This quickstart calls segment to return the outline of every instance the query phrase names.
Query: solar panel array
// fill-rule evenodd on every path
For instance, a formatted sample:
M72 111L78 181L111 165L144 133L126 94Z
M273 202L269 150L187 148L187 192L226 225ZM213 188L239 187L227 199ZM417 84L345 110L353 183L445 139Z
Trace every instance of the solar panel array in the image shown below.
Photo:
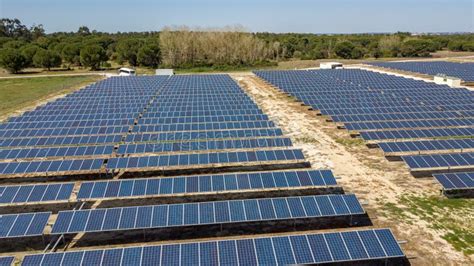
M129 77L111 78L93 85L0 124L0 175L8 181L0 187L0 208L28 208L37 212L0 215L0 237L24 242L14 242L32 249L44 249L30 237L42 237L53 241L65 233L69 236L61 239L67 242L78 233L112 232L136 229L158 230L172 227L226 225L232 227L240 224L254 222L278 223L308 221L351 217L350 227L353 218L365 217L365 212L355 195L342 193L331 170L290 169L307 165L302 150L292 148L292 143L228 75L186 75L167 77ZM352 261L403 258L404 255L392 233L386 229L377 229L319 234L288 233L280 237L239 236L233 239L154 246L132 247L121 249L45 253L25 256L21 263L25 265L169 265L175 262L185 265L207 264L212 265L246 265L250 263L271 264ZM144 178L141 172L150 171L159 174L164 170L185 170L195 171L199 175L163 176ZM17 184L12 177L45 177L45 183ZM241 166L253 166L257 172L218 173L225 167L242 171ZM141 199L155 196L162 205L146 205L149 199ZM0 258L0 264L11 265L12 258ZM97 207L104 199L114 208ZM47 178L65 175L60 183ZM270 191L279 196L270 199L264 196ZM94 180L100 172L108 180ZM125 171L130 179L119 179ZM82 177L75 174L87 174L88 181ZM321 195L307 195L317 190ZM122 203L128 206L132 202L138 206L124 207ZM268 170L274 164L279 170ZM214 201L205 200L209 194ZM101 243L84 243L93 246Z
M390 231L386 229L376 229L374 230L362 230L348 232L281 236L212 241L126 248L93 250L76 252L62 252L26 256L22 265L280 265L330 263L357 261L372 259L403 258L404 254Z
M394 69L418 73L435 76L434 75L442 74L450 76L459 78L467 82L474 81L474 63L462 63L439 61L431 61L427 62L417 61L415 62L382 62L370 63L370 65L381 67Z
M473 169L474 165L471 152L474 147L474 92L463 88L454 89L447 86L392 75L357 69L344 69L338 70L282 71L257 71L255 74L287 93L296 97L333 121L341 124L346 128L371 144L376 144L381 147L387 156L401 156L412 172L423 171L449 171L453 169ZM455 72L454 65L446 64L445 66Z
M324 195L322 196L290 197L223 201L205 202L165 205L116 208L69 211L60 211L52 230L51 234L61 234L87 232L99 232L151 228L166 228L182 226L222 224L295 219L303 219L334 216L355 215L360 215L365 213L357 199L354 195Z
M0 215L0 238L12 238L32 236L38 236L42 235L47 222L52 212L39 212L37 213L28 213L14 214Z
M471 189L474 187L474 172L465 172L463 173L450 173L438 174L434 174L434 176L438 182L442 185L445 190Z
M330 170L306 170L302 171L281 171L242 173L234 174L212 175L187 176L166 178L149 178L131 179L116 181L106 181L84 182L82 183L76 197L80 200L139 197L149 196L179 195L184 193L189 194L234 192L255 191L274 189L282 189L286 188L301 189L308 187L333 187L337 185L335 177Z
M34 203L54 201L66 201L70 198L72 191L74 187L74 183L55 183L53 184L40 184L22 185L0 186L0 204L23 203Z

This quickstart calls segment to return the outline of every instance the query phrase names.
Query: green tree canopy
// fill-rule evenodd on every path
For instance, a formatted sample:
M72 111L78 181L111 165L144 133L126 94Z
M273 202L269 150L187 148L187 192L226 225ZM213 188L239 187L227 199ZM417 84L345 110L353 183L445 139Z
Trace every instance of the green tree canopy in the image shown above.
M355 47L352 43L348 41L344 41L339 43L335 46L334 51L337 56L345 59L349 59L352 58L352 51L353 51Z
M137 57L138 51L140 48L140 41L136 39L126 39L118 42L117 47L116 45L117 60L120 64L126 61L132 66L137 66L138 64Z
M61 58L59 54L55 52L49 50L43 49L39 49L36 53L33 58L33 62L35 66L45 68L49 70L53 67L59 67L61 64Z
M156 68L160 63L161 59L161 55L160 48L158 44L155 44L151 43L153 44L146 44L140 48L137 54L137 62L141 65L143 66L152 67Z
M0 66L4 68L11 73L17 73L23 69L27 66L27 61L23 55L21 54L19 50L11 48L0 49Z
M90 67L91 69L92 70L98 70L102 62L107 61L107 56L105 51L101 46L97 45L88 45L81 49L80 54L80 60L82 65L86 67Z

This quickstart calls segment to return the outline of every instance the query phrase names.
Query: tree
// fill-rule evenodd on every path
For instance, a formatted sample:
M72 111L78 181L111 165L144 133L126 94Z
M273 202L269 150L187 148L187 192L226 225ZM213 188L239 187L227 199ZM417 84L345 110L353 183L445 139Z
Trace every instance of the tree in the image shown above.
M5 49L0 50L0 66L1 66L11 73L17 73L23 69L27 66L27 63L25 58L17 49L7 48Z
M21 21L17 19L13 19L4 18L0 19L0 37L7 37L18 38L31 39L31 34L27 27L21 23Z
M80 26L77 32L80 35L90 35L90 31L88 27L86 26Z
M352 51L353 51L355 47L352 43L348 41L337 43L334 49L335 54L339 57L346 59L351 59L352 57Z
M45 68L49 70L53 67L59 67L61 64L61 58L58 53L44 49L39 49L36 53L33 58L33 62L35 66Z
M146 44L139 49L137 55L137 60L139 64L143 66L152 67L156 68L159 65L161 61L161 53L160 48L158 44L152 44L154 43L150 44Z
M117 59L118 63L121 64L125 61L126 61L132 66L137 66L138 64L137 60L137 56L140 45L140 44L139 40L135 39L127 39L119 41L116 47Z
M41 48L33 44L29 44L25 46L23 46L20 50L21 54L24 56L27 62L27 66L33 66L33 59L37 51Z
M107 61L107 56L105 51L101 46L97 45L88 45L81 49L80 54L80 60L82 65L91 68L91 70L98 70L102 62Z
M69 67L72 65L79 65L80 63L80 48L79 44L66 44L63 48L61 53L62 57L63 60L69 64L68 68Z
M408 40L403 43L401 48L401 52L404 57L427 57L433 50L432 42L427 40L417 39L410 39L412 40Z
M34 40L45 35L45 31L42 24L38 24L40 25L33 25L30 29L30 31Z
M384 57L397 57L400 51L401 44L401 40L399 35L388 35L390 36L385 36L380 39L378 45L380 52Z

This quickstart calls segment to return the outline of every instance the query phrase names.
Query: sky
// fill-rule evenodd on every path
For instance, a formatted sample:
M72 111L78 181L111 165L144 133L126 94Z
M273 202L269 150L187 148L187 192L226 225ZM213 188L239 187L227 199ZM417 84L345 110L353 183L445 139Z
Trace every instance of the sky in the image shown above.
M384 32L406 31L413 32L474 32L474 0L288 0L284 1L280 0L0 0L0 17L17 18L27 25L43 24L47 32L68 31L76 31L80 25L85 25L92 29L109 32L148 31L158 31L165 26L176 25L185 25L193 27L220 27L232 25L240 25L253 32L345 33Z

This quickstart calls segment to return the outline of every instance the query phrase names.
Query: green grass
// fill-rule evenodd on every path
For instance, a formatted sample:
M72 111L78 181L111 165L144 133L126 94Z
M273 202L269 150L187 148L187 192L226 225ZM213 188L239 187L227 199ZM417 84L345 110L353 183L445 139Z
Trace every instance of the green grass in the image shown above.
M363 139L359 138L336 138L335 141L336 143L341 144L347 147L354 147L363 146L365 143Z
M23 78L0 79L0 115L5 115L11 112L27 106L32 103L39 100L43 100L55 94L70 91L101 79L101 76L92 76L69 76L47 77Z
M462 252L467 256L474 255L474 199L452 199L430 196L420 196L408 195L401 197L398 204L389 203L385 203L381 209L383 215L395 219L400 219L409 224L414 224L416 220L420 219L428 223L431 228L441 233L441 237L451 244L456 250Z

